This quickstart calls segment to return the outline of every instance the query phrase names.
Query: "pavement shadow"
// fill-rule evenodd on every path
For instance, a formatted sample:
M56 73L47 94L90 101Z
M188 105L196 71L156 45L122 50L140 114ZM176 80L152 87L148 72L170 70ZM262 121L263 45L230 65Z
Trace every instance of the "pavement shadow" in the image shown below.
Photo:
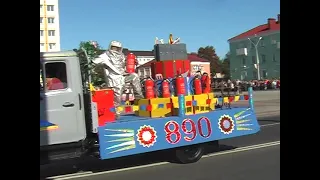
M124 157L115 159L105 160L102 161L98 159L94 158L85 158L74 160L70 160L53 164L47 165L40 167L40 180L47 180L48 177L57 176L76 173L89 171L96 172L110 171L112 170L138 166L151 164L155 163L166 162L175 163L170 160L171 154L167 151L156 151L156 152ZM219 147L209 144L206 146L206 150L205 154L209 154L223 151L235 149L237 147L220 144Z
M280 115L271 115L273 116L259 117L258 118L258 122L262 122L265 123L269 122L276 123L280 122Z

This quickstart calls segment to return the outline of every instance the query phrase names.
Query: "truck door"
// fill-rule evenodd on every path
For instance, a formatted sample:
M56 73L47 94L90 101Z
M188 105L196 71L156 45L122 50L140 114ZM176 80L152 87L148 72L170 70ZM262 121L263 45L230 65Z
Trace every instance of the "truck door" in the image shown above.
M81 107L81 98L79 92L75 91L80 89L72 87L78 83L72 82L73 79L71 73L68 73L71 67L70 61L59 60L40 62L40 146L74 142L78 141L84 138L85 134L82 128L80 128L78 118L83 118L79 116L79 107Z

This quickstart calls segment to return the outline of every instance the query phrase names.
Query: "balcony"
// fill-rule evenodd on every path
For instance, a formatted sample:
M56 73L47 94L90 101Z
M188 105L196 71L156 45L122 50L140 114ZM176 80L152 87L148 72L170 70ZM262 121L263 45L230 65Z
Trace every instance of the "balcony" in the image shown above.
M277 48L280 49L280 42L277 42Z
M247 48L238 48L240 49L236 49L236 55L239 56L243 55L247 56L248 53Z

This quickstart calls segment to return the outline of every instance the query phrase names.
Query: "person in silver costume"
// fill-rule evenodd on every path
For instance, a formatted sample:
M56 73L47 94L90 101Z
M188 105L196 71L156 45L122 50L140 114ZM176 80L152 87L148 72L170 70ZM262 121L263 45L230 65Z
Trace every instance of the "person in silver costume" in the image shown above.
M142 91L139 77L136 73L132 73L128 74L126 71L126 58L122 51L122 45L120 42L116 41L111 41L111 42L107 51L101 55L96 59L93 62L97 64L99 63L103 63L105 68L105 73L106 87L112 88L114 92L114 106L117 107L122 104L121 103L121 99L124 88L126 83L131 83L133 86L134 95L135 99L140 99L144 98Z

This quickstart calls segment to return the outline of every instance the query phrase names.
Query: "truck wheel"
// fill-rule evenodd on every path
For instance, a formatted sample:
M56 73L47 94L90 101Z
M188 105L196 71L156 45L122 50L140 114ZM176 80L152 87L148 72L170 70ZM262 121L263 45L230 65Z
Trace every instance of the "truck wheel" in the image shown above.
M184 164L198 162L196 161L200 160L203 155L205 151L205 149L203 145L192 145L190 146L182 147L175 150L175 157L178 162Z

